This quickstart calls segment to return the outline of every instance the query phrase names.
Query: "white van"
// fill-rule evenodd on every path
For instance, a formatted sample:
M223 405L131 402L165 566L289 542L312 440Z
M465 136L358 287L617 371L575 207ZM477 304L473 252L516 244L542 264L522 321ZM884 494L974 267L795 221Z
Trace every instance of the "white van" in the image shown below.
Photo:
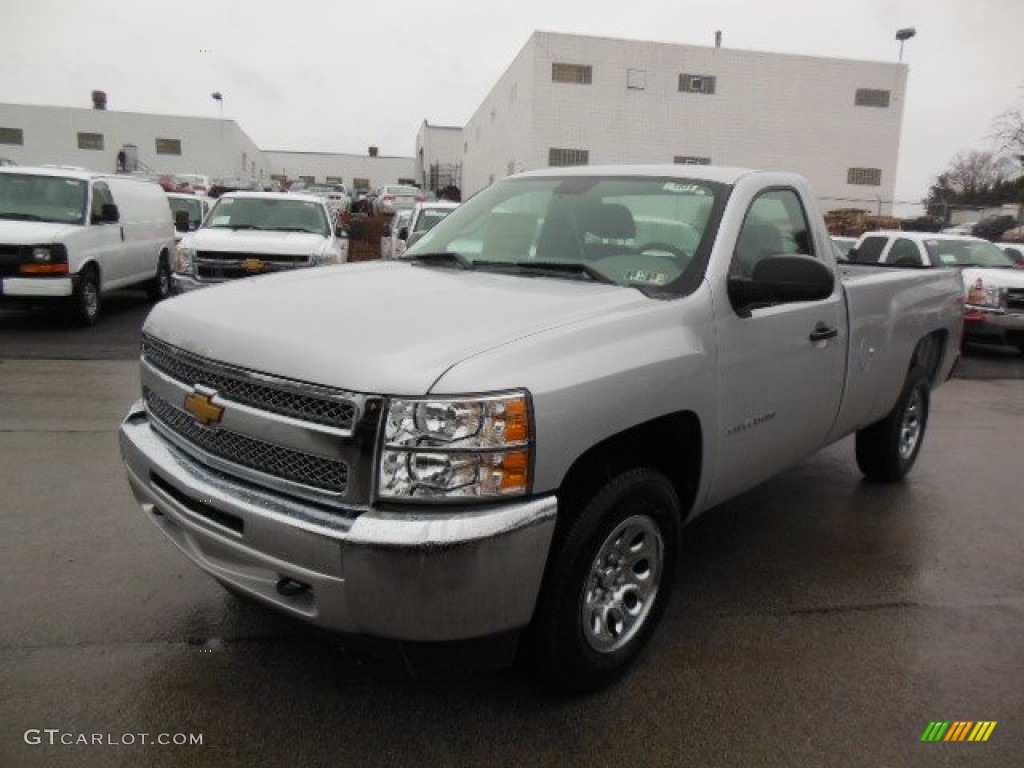
M170 256L175 245L173 219L165 192L157 184L125 176L106 175L78 169L14 167L0 167L0 302L36 304L53 301L66 303L75 319L84 326L94 324L100 315L102 293L130 286L144 286L152 300L160 300L170 293Z

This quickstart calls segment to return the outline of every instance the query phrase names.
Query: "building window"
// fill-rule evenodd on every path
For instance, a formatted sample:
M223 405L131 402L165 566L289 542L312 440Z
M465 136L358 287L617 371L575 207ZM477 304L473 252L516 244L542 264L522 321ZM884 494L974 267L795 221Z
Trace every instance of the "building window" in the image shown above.
M353 178L352 184L355 189L369 189L371 185L368 178Z
M0 144L17 145L23 145L23 129L18 128L0 127Z
M400 185L414 186L418 186L415 179L405 178L399 178L397 182Z
M557 167L589 165L589 150L557 148L550 148L548 165L552 167Z
M315 184L315 177L308 175L299 175L298 178L301 181L307 184Z
M97 133L80 132L77 134L78 148L88 150L104 150L104 138L103 134Z
M343 183L343 178L339 176L326 176L325 179L326 183Z
M626 83L627 89L636 90L646 90L647 70L627 69L627 74Z
M678 91L688 93L696 93L710 95L714 94L716 90L716 77L709 75L687 74L679 74L679 80Z
M847 175L847 183L851 185L881 186L881 169L867 168L849 168Z
M156 154L161 155L181 155L181 139L176 139L156 138Z
M890 91L886 90L864 89L857 89L855 96L855 105L873 107L888 108L890 104Z
M673 160L674 164L703 165L711 165L711 157L693 156L675 156Z
M592 84L592 66L554 62L552 65L552 81L555 82L577 84Z

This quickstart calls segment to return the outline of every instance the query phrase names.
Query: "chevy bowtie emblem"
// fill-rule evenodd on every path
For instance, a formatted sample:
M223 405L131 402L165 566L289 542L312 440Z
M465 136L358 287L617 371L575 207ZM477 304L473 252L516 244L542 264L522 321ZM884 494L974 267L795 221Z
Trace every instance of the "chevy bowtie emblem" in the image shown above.
M262 271L267 267L267 263L258 259L246 259L239 264L240 268L249 272L257 272Z
M198 392L193 392L185 397L184 408L201 425L208 425L220 422L225 408L212 404L212 396Z

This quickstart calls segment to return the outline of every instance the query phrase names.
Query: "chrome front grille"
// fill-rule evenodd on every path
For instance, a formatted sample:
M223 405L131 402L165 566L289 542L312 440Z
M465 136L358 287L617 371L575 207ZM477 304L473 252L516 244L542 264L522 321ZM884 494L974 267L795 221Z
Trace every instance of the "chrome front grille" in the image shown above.
M216 390L225 398L259 409L344 430L352 429L356 416L356 404L343 395L325 393L321 395L294 391L277 385L265 384L246 375L232 375L228 369L197 357L185 357L183 353L169 348L147 337L142 340L142 355L147 362L167 375L190 386L201 385Z
M218 458L294 483L334 493L345 494L348 482L348 467L345 462L307 454L258 440L218 427L212 428L200 425L187 413L179 409L145 387L143 393L148 412L174 433L196 447Z

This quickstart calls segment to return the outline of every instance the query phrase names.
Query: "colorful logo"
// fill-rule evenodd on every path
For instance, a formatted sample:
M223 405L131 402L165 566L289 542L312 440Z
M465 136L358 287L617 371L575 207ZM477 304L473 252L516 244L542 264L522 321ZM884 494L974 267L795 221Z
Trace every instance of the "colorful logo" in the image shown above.
M988 740L997 724L997 721L931 721L921 737L921 742L961 742L965 741L976 742L984 742Z

